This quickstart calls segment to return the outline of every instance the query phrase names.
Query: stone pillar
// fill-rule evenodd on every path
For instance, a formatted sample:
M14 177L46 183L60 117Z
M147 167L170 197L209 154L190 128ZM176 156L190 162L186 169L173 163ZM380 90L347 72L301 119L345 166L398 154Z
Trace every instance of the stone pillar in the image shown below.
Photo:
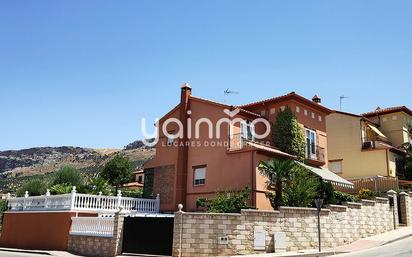
M125 214L124 214L121 209L120 211L116 212L114 217L114 221L113 236L111 241L112 247L112 256L116 256L121 255L122 251L123 233L123 227Z
M410 204L410 199L409 194L405 192L401 192L399 195L400 199L400 204L399 208L401 212L401 218L400 223L405 224L403 225L409 226L411 225L411 221Z
M393 220L393 224L394 229L397 229L399 226L398 210L397 203L397 195L396 191L393 190L389 190L387 193L388 197L393 200L393 206L390 207L391 212L392 210Z

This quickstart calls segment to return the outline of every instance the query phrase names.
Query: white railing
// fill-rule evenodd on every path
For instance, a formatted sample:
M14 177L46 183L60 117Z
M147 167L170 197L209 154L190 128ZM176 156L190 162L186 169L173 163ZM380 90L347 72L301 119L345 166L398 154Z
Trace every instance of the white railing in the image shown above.
M148 199L138 198L122 197L120 189L117 196L104 196L100 193L99 195L78 194L75 187L73 187L72 193L60 195L50 195L49 189L45 196L34 196L30 197L26 191L25 197L13 198L8 197L8 206L9 210L16 211L43 210L76 210L93 211L114 212L121 209L125 211L147 213L159 213L160 203L160 196L157 195L156 199Z
M72 217L72 222L69 234L72 235L97 236L100 237L112 237L113 235L114 221L114 217Z

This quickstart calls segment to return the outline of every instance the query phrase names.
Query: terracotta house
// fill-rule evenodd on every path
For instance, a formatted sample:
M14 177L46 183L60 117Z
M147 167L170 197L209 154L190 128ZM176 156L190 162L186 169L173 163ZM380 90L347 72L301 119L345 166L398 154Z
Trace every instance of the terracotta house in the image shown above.
M270 203L266 197L266 178L260 175L257 169L258 163L262 160L267 160L278 157L295 158L290 155L275 148L271 139L270 126L275 120L278 113L285 108L291 108L301 126L307 142L306 153L306 163L316 167L324 167L328 164L327 149L327 139L325 117L332 111L321 105L319 97L315 96L313 100L309 100L293 92L286 95L236 107L197 97L192 95L192 89L187 83L181 87L180 103L161 118L158 125L159 129L159 140L156 145L156 157L144 164L145 182L144 192L145 196L153 196L160 193L161 198L160 211L175 211L178 204L182 203L185 210L197 210L196 202L198 198L210 198L219 191L232 190L242 190L247 186L252 189L251 203L259 209L272 209ZM319 169L321 174L332 173L325 169ZM267 125L269 123L269 133L263 138ZM172 138L177 132L181 132L181 138ZM258 139L253 136L252 130L262 137ZM222 122L222 118L232 122ZM243 121L234 122L237 118Z

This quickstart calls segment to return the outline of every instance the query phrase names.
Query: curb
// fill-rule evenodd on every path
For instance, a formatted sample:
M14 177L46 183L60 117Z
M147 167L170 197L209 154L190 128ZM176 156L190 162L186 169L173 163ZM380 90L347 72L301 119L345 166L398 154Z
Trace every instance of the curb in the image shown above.
M10 248L0 248L0 251L10 252L21 253L37 254L44 255L48 255L50 256L51 254L45 251L31 250L18 249Z
M412 236L412 234L407 234L409 235L404 235L404 236L394 239L393 239L382 244L383 245L385 245L398 241Z

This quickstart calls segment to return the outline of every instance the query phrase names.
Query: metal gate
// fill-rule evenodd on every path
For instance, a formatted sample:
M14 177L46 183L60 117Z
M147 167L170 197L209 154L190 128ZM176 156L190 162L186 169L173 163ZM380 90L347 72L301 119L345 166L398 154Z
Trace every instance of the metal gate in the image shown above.
M125 217L124 221L123 240L123 244L122 249L124 253L147 254L150 255L161 255L170 256L172 255L173 235L174 216L158 216L156 217Z

